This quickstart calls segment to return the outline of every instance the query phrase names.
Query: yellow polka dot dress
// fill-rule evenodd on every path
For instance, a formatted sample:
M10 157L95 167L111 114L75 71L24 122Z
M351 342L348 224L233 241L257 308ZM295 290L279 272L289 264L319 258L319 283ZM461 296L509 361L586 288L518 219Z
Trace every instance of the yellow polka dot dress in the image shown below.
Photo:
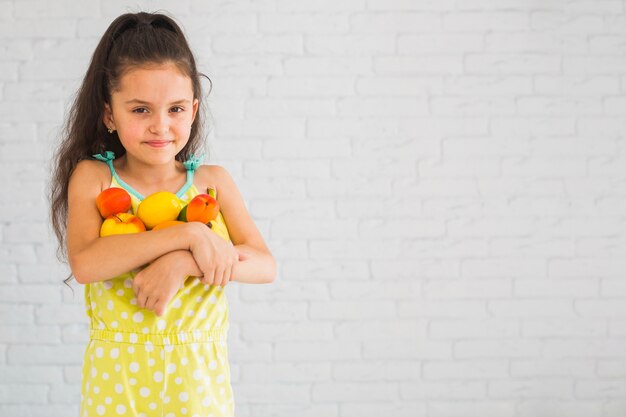
M85 285L85 303L90 325L90 339L84 353L82 373L80 417L110 416L221 417L234 416L234 399L231 384L227 349L228 315L228 303L222 287L202 284L196 277L188 277L184 286L170 302L164 314L160 317L150 310L139 308L132 287L132 281L138 269L108 280ZM134 214L143 197L120 179L113 168L114 154L109 151L94 157L107 163L112 171L111 186L125 188L130 194ZM181 200L188 202L199 193L193 182L193 174L201 160L192 157L184 163L187 170L187 182L177 194ZM223 218L220 212L211 229L227 240L231 241Z

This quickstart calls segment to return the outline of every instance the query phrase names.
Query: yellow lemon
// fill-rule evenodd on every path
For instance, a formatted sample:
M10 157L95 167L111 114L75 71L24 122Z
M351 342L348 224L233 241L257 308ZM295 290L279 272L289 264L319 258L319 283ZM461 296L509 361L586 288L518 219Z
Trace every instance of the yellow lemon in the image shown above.
M176 220L183 205L180 199L173 193L165 191L161 191L150 195L140 202L137 211L137 216L145 225L147 229L151 229L158 224L165 222L165 221Z

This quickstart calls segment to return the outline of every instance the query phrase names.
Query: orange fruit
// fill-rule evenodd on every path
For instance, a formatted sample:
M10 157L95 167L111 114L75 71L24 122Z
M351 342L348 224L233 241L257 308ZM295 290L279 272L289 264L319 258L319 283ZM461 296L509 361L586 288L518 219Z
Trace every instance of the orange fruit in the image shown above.
M177 220L169 220L158 224L151 229L152 230L158 230L173 226L180 224L185 224L185 222Z

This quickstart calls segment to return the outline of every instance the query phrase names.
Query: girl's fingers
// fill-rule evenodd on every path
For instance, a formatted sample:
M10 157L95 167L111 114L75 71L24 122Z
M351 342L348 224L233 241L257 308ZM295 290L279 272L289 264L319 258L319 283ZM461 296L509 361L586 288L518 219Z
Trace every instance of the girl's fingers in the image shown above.
M215 285L222 285L222 283L224 280L224 267L220 266L218 266L215 270L215 282L214 280Z
M159 298L154 298L152 299L151 299L149 304L148 305L148 310L156 311L158 306L159 308L161 304L161 299Z
M204 282L209 285L212 285L214 282L214 271L209 271L209 273L205 273L204 276Z
M132 289L136 297L138 297L141 291L141 288L138 284L137 279L133 280Z
M147 297L144 293L146 292L142 292L140 288L138 295L137 293L136 297L137 301L137 306L144 309L147 298Z
M223 284L222 286L224 287L230 282L232 273L232 265L229 265L226 270Z
M143 308L145 309L149 309L149 304L151 301L149 296L146 296L144 301Z
M154 309L154 310L157 316L161 316L163 314L165 306L164 306L162 301L160 300L155 304Z

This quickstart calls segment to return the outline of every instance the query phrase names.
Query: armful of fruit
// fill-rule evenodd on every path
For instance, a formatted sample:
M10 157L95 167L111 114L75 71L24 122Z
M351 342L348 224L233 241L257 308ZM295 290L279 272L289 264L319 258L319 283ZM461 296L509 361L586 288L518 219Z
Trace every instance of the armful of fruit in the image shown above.
M118 234L136 233L167 228L188 222L198 222L206 224L210 229L219 212L219 204L215 197L216 193L215 188L207 188L208 193L196 195L186 206L175 194L165 191L153 193L140 202L136 215L131 213L131 198L126 190L116 187L111 187L101 192L96 199L96 204L99 212L104 220L100 230L100 237Z
M130 195L123 189L114 187L103 191L97 196L96 203L99 213L104 219L100 232L100 237L122 234L149 232L191 223L198 225L186 230L191 232L189 250L176 250L163 254L150 262L134 270L133 289L137 297L137 306L155 311L156 315L162 315L168 303L183 286L188 276L198 276L205 284L225 286L230 280L234 263L244 258L245 254L234 249L231 242L223 239L211 230L211 222L217 218L219 211L219 204L215 197L215 189L207 188L208 194L197 195L185 206L175 194L167 192L157 192L144 199L137 208L137 215L130 213L131 207Z

